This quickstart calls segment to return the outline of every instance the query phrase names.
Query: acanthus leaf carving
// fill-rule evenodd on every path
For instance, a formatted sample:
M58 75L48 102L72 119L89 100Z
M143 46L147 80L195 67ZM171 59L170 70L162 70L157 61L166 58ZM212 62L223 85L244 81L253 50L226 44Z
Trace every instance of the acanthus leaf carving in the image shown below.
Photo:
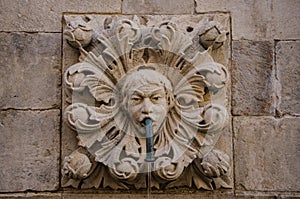
M176 23L169 21L164 21L157 25L149 27L139 22L138 16L132 19L115 19L105 20L103 31L95 32L78 18L74 19L82 26L72 26L75 30L67 30L67 38L70 44L80 49L81 55L81 61L68 68L65 73L64 80L68 106L65 110L64 118L72 129L77 132L78 145L85 148L91 157L87 159L84 155L76 151L66 158L64 177L70 178L66 186L79 186L89 188L111 187L115 189L122 188L145 188L147 175L152 175L152 186L158 188L184 186L201 188L210 190L222 187L230 188L230 161L228 155L213 148L228 120L228 116L225 105L214 101L214 98L226 97L224 93L228 77L228 73L226 67L214 61L209 52L215 48L213 43L204 50L197 42L178 30ZM147 164L145 160L147 153L144 119L151 119L153 123L153 136L154 160L151 172L147 174ZM83 160L82 167L78 166L81 161L71 161L77 158ZM87 163L92 159L94 169L90 172L92 163ZM93 46L93 50L88 50L89 45ZM80 31L75 28L84 27ZM135 183L144 181L137 186ZM187 174L191 179L184 177ZM88 39L83 41L78 38ZM220 38L215 39L219 42Z

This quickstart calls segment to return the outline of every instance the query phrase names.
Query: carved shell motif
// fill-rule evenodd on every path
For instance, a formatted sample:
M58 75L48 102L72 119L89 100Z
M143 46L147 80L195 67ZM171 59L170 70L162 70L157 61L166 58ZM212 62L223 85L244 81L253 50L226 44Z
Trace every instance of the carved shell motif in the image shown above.
M147 115L154 121L154 150L155 160L152 165L151 177L151 186L158 188L185 186L209 189L213 189L221 187L230 187L230 180L227 175L229 171L229 158L225 153L212 149L227 121L227 112L224 106L214 102L214 97L224 91L228 75L225 67L215 62L209 54L213 47L204 47L176 29L176 25L168 20L149 28L141 24L135 16L133 20L125 19L115 20L106 31L80 36L87 41L92 41L93 50L87 51L80 45L75 46L80 48L82 61L69 67L65 73L64 80L67 99L70 104L65 110L66 121L77 134L80 146L86 149L94 166L87 166L91 171L82 170L83 174L74 172L70 175L64 175L65 186L70 185L83 188L100 187L123 188L146 188L147 163L145 162L146 152L146 138L134 122L140 113L135 116L130 115L136 110L128 101L133 100L133 104L140 99L132 98L133 93L142 87L146 89L145 94L157 88L163 88L163 93L159 97L148 96L157 107L164 107L155 113ZM68 36L77 44L75 36ZM84 26L84 30L92 30Z

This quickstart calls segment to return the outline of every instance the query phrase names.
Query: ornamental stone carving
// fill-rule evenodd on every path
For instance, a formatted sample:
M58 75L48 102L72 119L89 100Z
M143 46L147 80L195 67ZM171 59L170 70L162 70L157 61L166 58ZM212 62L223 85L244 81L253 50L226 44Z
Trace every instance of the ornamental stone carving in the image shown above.
M102 16L101 21L94 16L66 16L65 38L71 46L78 48L80 53L79 62L67 68L64 74L64 86L66 107L64 111L64 121L77 135L79 148L64 159L62 172L63 176L62 182L65 187L89 188L139 189L149 186L161 189L183 186L201 188L209 190L231 187L230 168L230 156L215 147L221 133L228 123L229 118L226 106L227 102L226 92L228 79L228 72L225 66L214 61L212 55L226 43L227 32L219 22L213 21L194 20L193 26L184 27L180 19L148 16ZM149 184L147 178L151 179Z

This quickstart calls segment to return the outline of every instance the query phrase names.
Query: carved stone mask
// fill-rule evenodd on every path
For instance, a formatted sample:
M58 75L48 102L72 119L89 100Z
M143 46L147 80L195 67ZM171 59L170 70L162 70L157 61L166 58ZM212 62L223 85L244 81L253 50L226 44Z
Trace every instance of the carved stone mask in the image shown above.
M172 89L170 81L164 76L162 74L150 69L143 69L134 72L127 76L123 86L121 90L122 98L124 101L124 108L131 120L131 121L136 129L138 134L137 136L145 137L145 133L144 120L149 117L153 122L153 127L154 133L155 135L159 129L165 121L169 108L171 98L167 96L171 95Z

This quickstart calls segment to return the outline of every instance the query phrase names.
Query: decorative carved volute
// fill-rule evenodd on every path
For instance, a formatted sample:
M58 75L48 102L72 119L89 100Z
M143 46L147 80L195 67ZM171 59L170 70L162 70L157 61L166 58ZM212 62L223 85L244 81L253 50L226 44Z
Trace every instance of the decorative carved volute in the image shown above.
M219 48L225 43L226 33L219 22L211 22L203 26L196 24L199 28L193 31L182 32L173 20L165 20L153 25L143 17L106 18L98 28L91 17L65 18L68 24L65 32L66 38L71 45L80 50L80 62L71 66L66 70L64 78L67 107L64 112L64 119L77 134L79 148L64 160L63 181L64 185L85 188L97 187L128 188L146 188L147 164L145 160L147 155L146 140L145 119L152 119L154 158L151 173L152 177L151 186L159 189L163 188L185 186L202 188L211 190L222 187L228 188L232 185L229 177L230 163L229 156L213 148L228 121L228 116L226 108L226 86L228 79L227 67L215 62L210 54L215 49Z

